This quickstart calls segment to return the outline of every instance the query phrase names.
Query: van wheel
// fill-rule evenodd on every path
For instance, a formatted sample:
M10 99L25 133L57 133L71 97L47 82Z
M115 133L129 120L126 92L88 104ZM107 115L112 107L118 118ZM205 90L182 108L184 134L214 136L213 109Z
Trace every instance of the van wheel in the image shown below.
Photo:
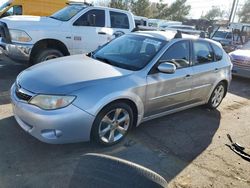
M131 127L132 127L134 118L133 116L133 112L131 108L128 104L119 102L115 103L112 103L109 105L103 108L99 114L97 115L95 120L93 124L91 135L95 142L99 143L100 144L108 146L113 145L121 141L127 134Z
M215 88L214 91L213 91L208 103L207 102L207 107L211 109L215 109L219 106L223 99L225 95L226 89L225 84L223 82L219 83Z
M57 58L64 56L63 53L56 49L46 49L44 50L43 50L37 53L39 54L34 58L33 64L35 64L45 61Z

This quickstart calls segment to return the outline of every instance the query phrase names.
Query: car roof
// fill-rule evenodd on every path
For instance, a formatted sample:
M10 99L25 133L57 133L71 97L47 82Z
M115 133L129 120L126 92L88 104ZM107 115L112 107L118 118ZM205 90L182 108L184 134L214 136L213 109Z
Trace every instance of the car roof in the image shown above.
M175 36L177 32L175 31L168 30L166 31L140 31L134 32L137 34L146 36L155 38L167 41L169 41L175 38ZM199 36L184 34L182 34L182 38L189 39L198 39L199 37Z

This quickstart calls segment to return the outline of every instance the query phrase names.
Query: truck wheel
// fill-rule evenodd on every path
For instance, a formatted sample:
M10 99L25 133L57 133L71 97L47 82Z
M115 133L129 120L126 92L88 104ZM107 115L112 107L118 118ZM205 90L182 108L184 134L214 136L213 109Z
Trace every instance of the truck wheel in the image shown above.
M57 58L64 56L63 53L56 49L47 49L40 51L34 59L33 64L35 64L45 61Z

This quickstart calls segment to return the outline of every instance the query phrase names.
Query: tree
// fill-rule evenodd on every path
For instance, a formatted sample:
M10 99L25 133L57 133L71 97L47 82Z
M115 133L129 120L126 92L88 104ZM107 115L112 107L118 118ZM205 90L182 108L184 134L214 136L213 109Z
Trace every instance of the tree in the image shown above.
M150 17L150 4L149 0L131 0L131 10L135 15L139 16Z
M188 15L191 8L191 6L190 5L186 5L186 1L188 0L177 0L174 2L169 6L167 6L169 5L162 2L164 1L160 0L160 2L156 4L156 11L154 11L154 17L160 19L166 19L176 21L183 21L187 15Z
M248 23L250 23L250 0L247 0L243 6L243 8L239 11L238 15L241 22Z
M206 15L201 18L205 18L211 21L212 21L219 17L223 17L224 13L224 11L223 11L218 7L213 6L212 9L211 9L205 14Z
M124 10L128 10L128 1L120 0L111 0L110 5L109 3L109 7L120 9Z

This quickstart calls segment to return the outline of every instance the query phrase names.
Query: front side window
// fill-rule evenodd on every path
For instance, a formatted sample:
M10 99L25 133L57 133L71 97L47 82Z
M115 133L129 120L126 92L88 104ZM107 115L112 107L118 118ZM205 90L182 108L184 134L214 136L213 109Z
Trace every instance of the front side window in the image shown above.
M110 11L110 16L111 28L129 29L129 23L128 16L126 14L112 11Z
M50 18L51 18L62 21L68 21L76 15L81 11L86 8L86 6L80 5L69 5L50 16Z
M190 62L189 53L190 55L189 41L181 41L179 42L178 42L169 47L162 57L161 57L160 61L168 61L176 65L177 69L188 67L190 66Z
M202 41L194 41L193 44L194 61L194 63L195 65L200 64L209 63L214 61L214 55L213 51L211 47L208 42Z
M130 70L139 70L145 67L155 56L159 51L167 42L162 40L144 36L129 34L117 38L96 52L93 57L94 58L106 63L110 64L114 66Z
M74 24L76 26L84 26L101 27L105 27L105 11L103 10L91 10L89 11L80 17Z

